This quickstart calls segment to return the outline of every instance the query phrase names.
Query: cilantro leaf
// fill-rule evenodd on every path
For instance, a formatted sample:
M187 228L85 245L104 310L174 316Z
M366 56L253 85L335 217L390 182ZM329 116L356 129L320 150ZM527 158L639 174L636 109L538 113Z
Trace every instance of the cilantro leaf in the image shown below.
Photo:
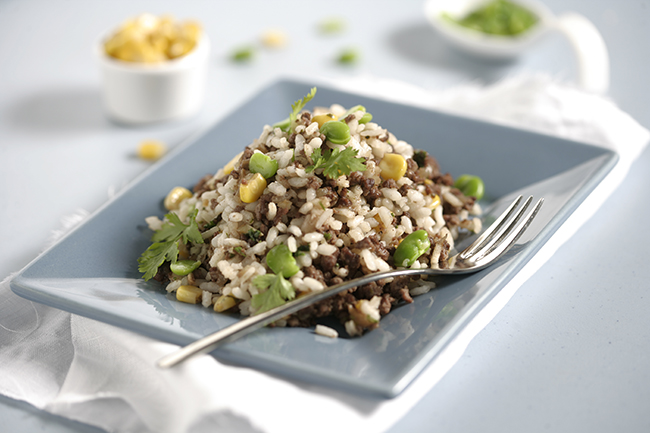
M293 132L294 124L296 120L298 115L308 102L315 96L317 89L316 87L313 87L308 95L301 99L295 102L291 105L292 109L292 113L286 118L274 124L272 128L279 128L285 132Z
M176 213L168 213L165 217L166 221L162 226L160 230L156 231L152 237L152 245L142 254L138 260L139 265L138 270L144 274L144 279L149 280L155 276L160 266L166 261L176 263L178 256L178 243L180 239L185 243L191 242L198 243L204 242L195 219L198 212L196 209L189 215L190 219L189 224L184 224Z
M357 157L358 151L350 147L346 147L342 151L340 147L331 150L325 150L322 154L320 148L314 150L311 156L315 164L306 168L306 172L312 172L319 168L323 168L323 174L331 179L335 179L342 175L348 175L354 171L366 171L365 158L361 157Z
M151 245L141 256L138 260L139 265L138 270L144 274L144 279L149 280L155 276L159 268L165 261L176 262L178 255L178 247L177 242L156 242Z
M298 115L309 101L315 96L317 89L316 87L313 87L308 95L303 98L299 100L294 102L291 106L292 112L289 116L288 123L285 121L281 122L281 129L286 132L293 132L294 124L296 120Z
M251 306L255 309L257 314L273 309L295 298L295 290L290 282L281 275L269 274L256 276L252 281L254 285L260 289L266 289L266 290L253 296L251 300Z

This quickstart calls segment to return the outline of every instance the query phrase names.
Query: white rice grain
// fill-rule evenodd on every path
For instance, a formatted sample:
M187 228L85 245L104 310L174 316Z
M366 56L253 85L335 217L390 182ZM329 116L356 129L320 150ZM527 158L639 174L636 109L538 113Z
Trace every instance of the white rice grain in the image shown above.
M310 255L308 254L301 254L296 257L296 261L299 267L304 268L308 267L312 265L312 259Z
M290 236L287 241L287 246L292 253L295 253L297 250L297 244L296 240L294 236Z
M321 215L318 219L315 226L318 229L322 228L325 223L333 214L333 210L331 209L326 209Z
M212 304L212 294L210 291L204 290L202 292L202 305L206 308L210 307Z
M286 188L283 185L276 181L274 181L267 186L267 189L273 194L277 196L284 196L287 192Z
M205 291L207 291L213 293L219 293L220 289L220 285L214 282L208 281L210 282L204 282L199 285L199 288Z
M330 228L337 231L342 229L342 222L333 218L331 218L328 220L328 224Z
M419 296L429 292L431 290L436 287L436 284L433 282L421 280L416 283L416 286L409 290L409 294L412 296Z
M243 220L243 216L241 213L237 212L233 212L226 215L224 215L224 219L225 219L230 222L240 222Z
M232 296L233 296L238 299L245 300L249 300L251 297L248 291L242 289L242 288L238 287L234 287L231 291Z
M338 248L333 245L327 244L320 244L316 249L317 252L321 255L325 255L325 256L334 254L337 250L337 249Z
M306 186L308 182L308 178L300 177L293 177L288 180L289 185L293 187L294 188L301 188Z
M332 328L319 324L315 326L315 332L316 334L331 338L338 338L338 332Z
M312 135L316 134L319 130L319 126L317 122L313 122L305 129L305 133L308 135Z
M274 219L277 213L277 206L274 202L270 202L268 203L267 212L267 219L272 220Z
M288 233L292 234L296 237L300 237L302 236L302 232L299 226L294 224L298 224L300 223L295 220L288 226L287 231Z
M268 241L262 241L249 248L246 252L247 255L252 256L261 255L265 253Z
M462 207L462 203L460 199L450 192L444 192L443 195L444 200L452 206L455 207Z
M393 188L381 188L381 190L380 190L384 196L388 199L396 202L403 198L402 197L402 196L397 189Z
M366 267L371 271L377 271L378 268L372 253L371 251L367 249L363 249L360 254L362 260Z
M311 232L313 233L308 233L303 236L303 241L307 243L314 242L319 242L323 240L325 236L321 233L317 232Z
M267 233L266 241L268 245L269 245L273 244L274 240L275 240L279 233L278 228L274 226L269 229Z
M217 263L217 267L221 272L227 279L234 280L237 276L239 270L241 270L241 264L235 263L231 264L228 260L222 260Z
M146 218L145 219L146 224L147 222L149 228L153 231L157 231L161 229L163 224L162 220L156 216L150 216Z
M324 289L324 285L319 281L313 278L309 277L304 277L303 280L304 284L307 286L310 291L320 291Z
M403 227L405 232L409 234L413 232L413 228L411 219L410 218L406 216L402 216L400 219L400 223Z
M170 282L166 287L166 291L170 293L176 291L182 284L181 280L177 280Z

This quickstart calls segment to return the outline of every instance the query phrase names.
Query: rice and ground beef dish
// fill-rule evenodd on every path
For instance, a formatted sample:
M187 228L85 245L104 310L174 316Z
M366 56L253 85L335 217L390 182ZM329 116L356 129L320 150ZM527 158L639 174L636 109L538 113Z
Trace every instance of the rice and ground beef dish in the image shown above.
M165 199L168 214L163 217L152 216L145 219L154 233L152 246L138 260L145 278L158 280L181 301L201 304L218 312L237 312L245 316L268 310L301 295L370 273L401 267L446 267L449 254L459 233L480 231L481 225L476 197L463 194L455 185L451 175L442 173L435 158L424 151L417 151L372 120L372 116L361 105L347 109L339 105L307 111L303 108L316 92L315 87L311 93L294 104L289 119L272 126L264 126L260 136L223 168L200 179L191 191L181 187L174 188ZM314 326L322 318L330 316L339 320L351 337L378 326L379 320L397 304L413 302L412 296L428 292L435 283L409 276L381 280L354 288L319 302L277 322L281 326Z

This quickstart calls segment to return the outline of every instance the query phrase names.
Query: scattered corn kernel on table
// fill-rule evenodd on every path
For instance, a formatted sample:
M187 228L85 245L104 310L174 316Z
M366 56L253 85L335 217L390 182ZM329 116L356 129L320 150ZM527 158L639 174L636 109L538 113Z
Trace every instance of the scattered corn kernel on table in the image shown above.
M34 259L68 216L82 209L93 213L112 195L145 171L166 146L171 150L189 136L211 124L273 81L288 76L345 79L368 75L404 81L430 90L442 90L471 80L488 84L515 73L539 71L570 80L578 74L570 44L558 35L551 35L516 61L510 63L481 61L456 53L435 36L424 18L422 1L347 2L334 0L325 5L309 1L188 2L121 0L100 3L77 0L57 3L36 0L28 2L6 1L0 4L0 138L2 218L0 280ZM650 183L650 149L646 149L621 185L598 212L533 277L526 281L509 303L475 339L449 373L388 431L393 432L543 431L650 432L650 374L646 364L650 356L650 296L647 292L650 270L646 263L650 231L633 223L650 213L647 188ZM198 20L211 41L205 104L198 114L183 120L139 126L127 126L109 121L101 107L100 74L91 50L102 32L145 11ZM611 68L610 97L643 126L650 129L650 63L643 54L650 50L650 10L645 2L546 0L545 4L556 13L572 10L588 17L600 31L609 49ZM95 427L53 415L22 402L0 394L2 431L63 433L103 431ZM0 332L9 332L12 323L4 323L2 311L12 306L0 303Z

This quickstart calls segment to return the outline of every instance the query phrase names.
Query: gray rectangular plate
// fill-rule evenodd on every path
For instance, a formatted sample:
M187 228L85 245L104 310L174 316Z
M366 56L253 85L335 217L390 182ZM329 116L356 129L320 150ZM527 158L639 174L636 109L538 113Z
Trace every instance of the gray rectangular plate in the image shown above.
M474 275L440 278L437 289L416 298L413 303L399 306L381 321L381 327L359 338L328 339L304 328L266 328L214 351L212 355L225 362L256 368L294 379L350 391L386 397L396 396L458 336L541 247L614 166L619 156L602 148L377 99L319 86L316 98L307 107L337 103L347 107L363 104L379 124L418 149L425 149L438 159L443 172L449 172L455 177L468 172L482 177L486 185L485 226L518 194L545 197L545 203L535 222L508 255L495 265ZM138 332L168 342L183 345L230 324L239 319L198 306L179 303L156 282L143 282L137 270L137 258L148 247L151 233L144 222L145 216L165 214L161 201L173 186L193 186L203 175L214 173L261 133L262 127L287 117L292 103L307 94L312 85L293 81L280 81L270 86L203 133L154 166L91 217L25 268L11 283L12 290L25 298Z

